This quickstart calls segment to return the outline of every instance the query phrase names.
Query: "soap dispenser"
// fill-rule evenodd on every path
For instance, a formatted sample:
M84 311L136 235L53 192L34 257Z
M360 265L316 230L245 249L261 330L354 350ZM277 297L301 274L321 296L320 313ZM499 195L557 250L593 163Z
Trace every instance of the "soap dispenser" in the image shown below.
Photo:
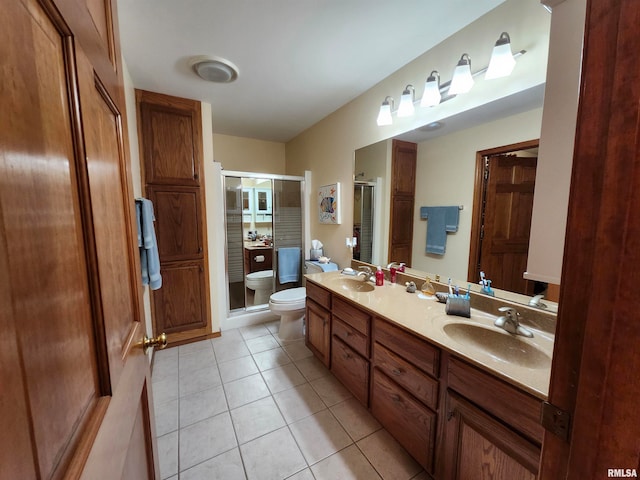
M381 268L381 266L377 266L377 269L375 275L376 282L376 286L383 286L384 282L384 273Z
M426 276L426 281L422 284L421 288L421 292L426 296L434 296L436 291L435 288L431 282L430 277Z

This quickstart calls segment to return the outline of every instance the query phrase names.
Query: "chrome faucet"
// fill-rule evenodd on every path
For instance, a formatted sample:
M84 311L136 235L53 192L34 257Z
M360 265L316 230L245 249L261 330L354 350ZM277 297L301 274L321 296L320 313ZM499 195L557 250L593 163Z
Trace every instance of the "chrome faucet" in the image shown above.
M544 294L541 294L534 296L528 303L529 306L532 306L538 308L543 309L547 308L547 305L541 301L544 297Z
M359 266L358 269L359 271L355 274L358 276L363 278L365 282L367 281L371 281L375 283L375 279L373 271L370 267L366 266Z
M493 324L498 327L503 329L512 334L521 335L529 338L533 338L533 333L528 329L521 325L520 326L519 320L520 314L514 308L508 307L500 307L499 311L504 313L504 316L499 317Z

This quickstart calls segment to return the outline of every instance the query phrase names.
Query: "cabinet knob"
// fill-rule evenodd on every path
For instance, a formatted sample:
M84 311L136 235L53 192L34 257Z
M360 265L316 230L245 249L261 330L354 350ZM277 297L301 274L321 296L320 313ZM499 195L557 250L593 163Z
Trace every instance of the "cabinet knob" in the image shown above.
M392 373L395 376L399 376L403 374L403 370L401 369L394 369L393 368Z
M397 394L394 394L390 395L391 400L397 403L399 403L401 401L401 397Z

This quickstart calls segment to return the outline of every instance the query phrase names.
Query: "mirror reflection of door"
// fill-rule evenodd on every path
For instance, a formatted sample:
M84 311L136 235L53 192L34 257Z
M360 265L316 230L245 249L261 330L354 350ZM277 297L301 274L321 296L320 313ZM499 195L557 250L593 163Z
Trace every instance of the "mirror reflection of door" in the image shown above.
M470 253L469 281L477 281L480 271L484 271L494 287L527 295L536 294L536 283L523 278L527 261L537 161L537 141L513 147L508 151L494 151L487 153L480 152L479 166L481 170L476 177L476 200L474 208L474 225L471 232L479 232Z

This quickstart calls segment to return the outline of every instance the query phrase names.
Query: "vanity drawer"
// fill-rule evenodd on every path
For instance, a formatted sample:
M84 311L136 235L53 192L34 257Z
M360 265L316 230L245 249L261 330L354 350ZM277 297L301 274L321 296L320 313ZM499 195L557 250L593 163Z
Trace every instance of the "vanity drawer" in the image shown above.
M374 340L379 343L385 346L390 350L407 361L433 377L438 377L439 367L440 353L439 349L400 328L393 325L379 318L375 318L374 323Z
M355 307L349 303L341 299L336 297L333 302L332 311L333 315L337 315L341 320L360 332L365 336L369 336L370 322L371 318L369 314Z
M374 366L378 368L390 378L431 408L435 410L437 408L438 396L438 381L420 371L412 365L380 344L376 342L373 347L374 350L373 359Z
M332 327L332 332L334 336L338 337L357 352L366 358L369 358L369 342L367 337L349 325L345 323L338 318L334 316Z
M436 423L436 414L415 399L378 369L375 366L372 370L371 411L375 417L387 430L429 473L433 473L433 465L435 445Z
M331 309L331 293L327 290L318 286L310 281L307 280L306 285L306 293L307 297L313 299L316 303L325 308L329 310Z
M338 338L333 335L331 347L331 371L353 394L364 406L368 406L369 386L369 362L353 350Z

